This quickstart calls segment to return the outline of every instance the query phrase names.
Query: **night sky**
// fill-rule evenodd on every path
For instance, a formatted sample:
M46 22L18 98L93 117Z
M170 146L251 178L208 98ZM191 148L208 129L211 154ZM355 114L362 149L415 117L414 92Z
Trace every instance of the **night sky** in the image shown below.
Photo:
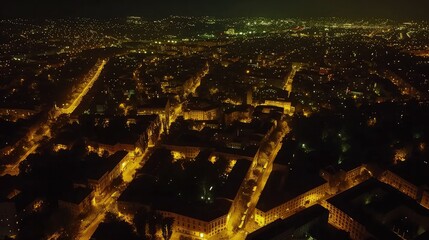
M178 15L199 16L203 15L236 17L243 16L288 17L321 17L325 16L332 17L369 18L373 17L403 19L429 19L429 0L423 0L258 0L158 0L154 1L144 0L2 0L0 11L2 17L18 16L27 17L59 17L76 16L99 17L109 17L133 15L147 17L161 17L171 15Z

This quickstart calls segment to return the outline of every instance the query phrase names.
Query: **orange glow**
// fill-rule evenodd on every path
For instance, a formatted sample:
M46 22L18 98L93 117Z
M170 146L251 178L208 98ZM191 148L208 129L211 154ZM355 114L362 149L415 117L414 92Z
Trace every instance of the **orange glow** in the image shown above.
M396 163L401 162L407 161L406 160L408 156L408 152L407 149L403 148L399 149L398 148L395 152L394 160L394 164L398 164Z
M176 162L176 161L185 159L185 155L181 152L175 151L170 152L172 153L173 157L174 160L172 161Z
M419 149L421 152L425 151L426 147L426 143L420 143L419 145Z
M94 196L91 201L91 203L93 206L97 206L97 202L96 201L95 196Z
M133 154L131 151L130 155L131 157L139 155L143 154L142 153L142 149L138 147L136 147Z
M59 152L61 150L66 150L68 149L66 145L61 144L57 144L55 145L53 150L56 152Z
M121 170L122 172L125 168L127 164L127 162L123 162L121 165Z
M311 112L309 111L305 111L304 109L303 114L305 117L309 117L311 114Z
M227 170L226 168L226 173L229 174L231 172L237 161L238 160L231 160L229 163Z
M367 125L370 126L374 126L377 122L377 118L375 117L373 118L372 118L367 121Z
M42 207L43 203L43 201L41 200L39 200L35 202L33 206L33 211L37 211L38 210Z

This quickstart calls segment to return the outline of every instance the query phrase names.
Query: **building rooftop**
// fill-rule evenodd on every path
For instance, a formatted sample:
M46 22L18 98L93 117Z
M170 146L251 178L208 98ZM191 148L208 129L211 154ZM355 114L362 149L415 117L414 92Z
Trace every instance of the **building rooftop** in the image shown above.
M257 204L257 208L263 211L267 211L288 201L314 188L327 182L321 177L320 177L318 164L310 161L306 161L302 159L295 159L287 153L287 146L283 146L274 162L282 166L281 168L276 169L276 165L274 168L268 180ZM284 158L289 158L289 161L284 161Z
M233 169L229 174L227 179L223 187L222 187L219 195L227 199L234 200L241 185L243 180L245 177L250 167L251 163L250 161L246 160L237 160L237 161Z
M418 159L411 159L404 162L402 162L390 168L390 170L404 179L419 187L424 186L429 187L429 180L428 176L429 172L429 165L427 161L427 158L426 160Z
M240 105L238 106L235 105L231 106L225 109L224 112L226 114L230 114L236 112L249 112L249 113L253 111L253 107L249 105Z
M237 149L233 148L221 147L216 148L216 150L218 153L222 153L240 156L245 157L253 158L256 154L258 150L258 147L256 146L250 146L243 149Z
M156 184L157 180L155 177L147 175L142 175L133 181L121 195L118 200L121 202L131 202L153 207L158 210L173 212L179 214L208 222L227 214L231 206L231 202L223 199L216 199L209 203L198 201L188 201L180 197L181 193L167 193L160 189ZM175 196L169 195L171 194L178 194Z
M169 103L169 99L167 98L153 98L155 99L151 99L146 102L145 103L145 104L139 106L138 108L141 109L164 109L166 108L168 103Z
M106 158L101 158L97 157L92 159L88 159L85 163L85 169L84 167L85 177L88 179L99 180L104 174L113 170L119 163L128 153L129 152L123 151L119 151Z
M423 233L428 232L429 210L425 209L415 201L390 186L372 178L362 183L355 187L335 196L327 201L364 226L368 232L378 239L403 239L394 232L398 232L405 235L406 239L414 239Z
M213 109L218 107L218 104L216 104L206 99L198 98L191 98L188 102L186 106L186 110L198 110L205 111Z
M118 143L129 144L135 144L139 137L139 135L143 133L151 123L155 121L159 117L156 115L141 115L130 119L122 117L106 117L100 118L88 117L89 123L86 124L92 124L96 126L84 126L84 129L81 129L86 137L90 140L98 142L103 144L114 145ZM92 129L86 129L90 127Z
M250 165L250 162L243 160L239 160L232 165L233 162L225 158L220 157L214 162L210 161L212 154L212 150L207 150L201 151L195 159L174 159L170 150L160 148L155 150L143 168L137 173L137 177L120 196L119 201L124 202L128 202L151 206L158 210L168 211L206 221L211 221L228 213L232 202L229 200L234 198L245 176Z
M133 227L124 222L112 222L106 223L102 222L104 223L100 223L93 235L91 236L90 240L117 240L120 235L120 239L132 240L136 240L140 239L138 237L133 230Z
M308 237L313 237L307 239L334 240L345 240L350 239L347 233L333 228L328 222L329 211L321 206L320 205L316 205L295 214L288 218L284 219L279 219L268 225L248 235L246 240L257 240L280 239L284 240L291 239L296 239L305 236L299 236L304 234ZM305 227L307 231L303 233L298 230Z
M67 191L65 193L60 199L60 200L76 204L80 204L84 199L90 195L93 190L89 188L77 187L79 188L74 188Z

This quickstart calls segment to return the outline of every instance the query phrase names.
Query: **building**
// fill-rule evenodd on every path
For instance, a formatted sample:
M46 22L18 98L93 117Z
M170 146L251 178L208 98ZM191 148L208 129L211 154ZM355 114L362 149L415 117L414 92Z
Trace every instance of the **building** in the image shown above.
M245 159L240 159L233 162L233 166L231 171L228 174L228 176L223 187L219 190L219 198L227 199L231 201L234 201L237 197L239 191L243 181L247 175L249 171L252 162Z
M260 226L264 226L278 219L284 218L292 215L307 207L311 206L317 203L321 199L327 195L329 191L329 184L320 182L320 185L310 190L286 200L285 202L277 206L270 209L266 208L260 203L258 202L257 208L255 210L255 219L256 223Z
M416 239L423 234L427 234L429 230L429 211L421 206L414 200L390 186L372 178L360 184L327 200L324 204L329 211L329 223L349 233L352 239L387 239L391 240L400 239Z
M341 191L345 190L354 186L369 178L365 166L360 166L353 168L346 172L340 169L343 173L340 181L346 183L346 189L332 188L330 179L326 177L324 171L317 173L309 170L310 163L303 162L292 164L287 164L282 160L287 157L283 156L281 150L273 164L273 170L267 182L255 209L255 222L260 226L264 226L278 219L290 216L302 210L320 202ZM306 179L304 182L302 179Z
M128 162L132 160L133 156L129 153L125 151L120 151L106 158L96 159L92 159L88 160L84 170L88 183L89 187L94 190L95 196L98 196L105 191L107 187L111 185L112 181L121 175L122 171Z
M219 109L216 107L207 107L209 108L201 109L189 109L185 110L184 115L184 119L187 120L200 120L202 121L215 120L218 118L219 114Z
M347 233L337 229L328 223L329 211L318 204L311 207L304 210L285 219L279 219L256 231L249 234L246 238L246 240L265 240L267 239L274 240L310 239L331 240L345 240L350 239Z
M246 96L246 104L248 105L252 105L253 103L253 94L252 90L248 90Z
M194 239L208 239L221 232L226 229L227 216L226 212L221 212L217 215L213 215L213 217L209 217L205 218L199 217L197 218L171 212L167 211L158 211L163 217L167 217L174 218L174 223L173 232L178 236L190 237Z
M224 111L224 120L226 125L230 125L234 123L233 122L237 121L246 122L251 122L252 112L253 112L253 108L249 106L238 106L232 109L228 109Z
M106 151L110 154L114 154L116 152L120 151L124 151L133 152L136 148L137 147L133 144L119 143L113 144L115 145L106 144L98 142L92 141L88 141L87 144L88 151L92 152L96 152L102 155L104 151Z
M404 179L392 172L388 170L383 173L380 175L379 180L395 188L400 191L404 194L416 200L417 200L418 192L418 187Z
M205 174L211 174L207 169L193 168L196 166L205 166L210 167L216 163L209 160L211 151L204 151L200 153L196 160L183 160L183 162L177 162L170 158L171 151L164 149L157 149L141 170L136 174L137 176L128 186L118 199L118 210L123 214L131 217L137 213L140 209L146 209L149 213L151 209L162 214L166 218L174 218L174 230L175 234L172 239L180 239L180 237L195 239L208 239L224 231L227 227L228 217L233 201L236 197L240 189L242 183L250 168L251 162L247 160L228 161L222 176L206 185ZM198 175L203 174L201 178L191 176L189 180L183 179L185 173L187 178L190 172L194 172ZM166 174L172 178L167 182L163 182L158 178ZM186 161L192 165L189 172L181 172L186 170ZM173 162L164 163L167 158ZM185 180L187 184L179 184ZM177 169L172 172L167 169ZM179 166L183 163L182 167Z
M263 105L266 106L273 106L278 107L283 109L285 115L286 114L293 114L294 110L290 101L280 100L265 100Z
M185 107L183 115L185 120L198 120L203 121L214 120L218 120L220 117L220 110L218 106L206 100L197 98L193 98L192 100L187 103L186 107Z
M162 127L165 131L168 126L169 126L170 117L172 109L171 108L171 104L169 99L167 98L159 98L155 99L150 100L145 104L138 107L137 112L138 115L159 115L162 126Z
M212 152L210 158L214 158L221 157L231 160L244 159L249 161L252 162L255 157L257 153L258 148L250 149L246 149L246 151L237 149L227 148L222 148L220 149L216 149L216 151Z
M94 190L89 188L77 187L77 188L70 189L72 190L66 192L66 194L62 196L58 202L59 208L67 210L71 213L76 216L85 212L89 210L91 206L93 198L94 198Z
M423 192L421 202L420 202L423 207L424 205L424 207L429 209L429 190L427 190Z
M117 240L119 235L121 239L132 240L136 240L140 239L137 235L132 226L125 222L118 222L114 221L116 222L104 222L100 223L94 233L91 237L90 240Z
M223 199L215 199L209 206L197 202L192 204L178 200L173 201L161 197L153 196L153 194L149 197L147 192L151 181L154 180L149 176L141 176L133 181L124 193L118 198L118 209L123 214L132 216L141 209L148 209L153 208L164 217L174 218L174 222L173 231L176 237L172 239L177 239L181 236L187 237L193 239L207 239L225 230L229 211L231 206L231 201ZM155 203L151 202L148 198L154 198Z
M378 178L379 180L395 188L399 191L420 203L424 207L429 209L429 191L427 183L427 180L422 182L423 181L416 181L415 176L406 175L403 177L399 174L403 175L401 171L394 172L390 170L385 170ZM417 176L420 172L412 172ZM405 177L410 180L403 179Z
M204 148L192 146L171 145L167 144L163 144L162 147L171 151L172 151L173 155L178 156L189 159L193 159L196 158L203 149Z
M89 138L87 141L89 150L96 152L100 152L107 151L112 154L118 151L135 151L136 153L140 153L146 150L148 146L153 146L158 139L161 133L161 128L162 126L160 117L157 115L141 115L134 118L128 118L125 125L120 128L111 129L107 128L103 128L102 131L99 131L99 135L104 137ZM112 119L107 118L103 121L107 122L112 121ZM111 131L115 131L115 134L112 134Z

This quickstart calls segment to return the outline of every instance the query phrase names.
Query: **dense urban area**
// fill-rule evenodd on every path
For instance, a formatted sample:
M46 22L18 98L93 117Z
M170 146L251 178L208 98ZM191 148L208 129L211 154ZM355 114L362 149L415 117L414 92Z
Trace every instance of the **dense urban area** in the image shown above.
M0 239L84 239L158 239L201 240L205 239L260 240L274 239L343 240L351 239L428 240L429 234L429 22L407 22L382 19L352 20L337 18L299 19L181 17L171 16L155 20L133 17L104 19L74 18L43 20L16 19L0 20L0 183Z

